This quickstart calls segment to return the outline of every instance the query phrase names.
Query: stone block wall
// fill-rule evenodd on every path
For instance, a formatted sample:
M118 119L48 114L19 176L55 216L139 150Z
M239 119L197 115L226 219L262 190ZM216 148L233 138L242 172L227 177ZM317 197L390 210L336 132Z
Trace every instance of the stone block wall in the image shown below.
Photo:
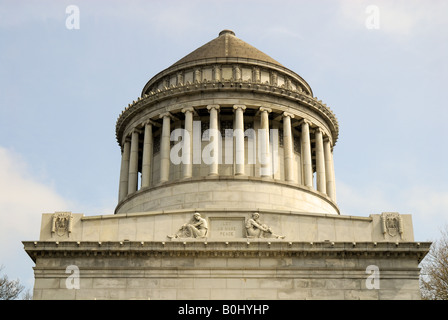
M265 242L251 244L237 243L226 245L222 243L196 244L184 244L180 242L173 244L150 244L130 243L126 244L112 243L103 244L101 248L92 243L76 245L62 242L59 246L39 244L28 251L32 255L36 252L34 299L177 299L186 300L203 299L207 300L226 299L278 299L282 300L295 299L373 299L377 300L406 299L420 299L418 280L419 274L418 262L427 247L424 243L418 248L413 244L408 244L401 249L387 244L356 250L351 243L338 243L332 246L326 243L314 244L314 248L305 243L294 243L290 246L273 242L269 248ZM78 267L79 287L71 289L67 287L67 280L71 284L73 273L66 271L69 266Z

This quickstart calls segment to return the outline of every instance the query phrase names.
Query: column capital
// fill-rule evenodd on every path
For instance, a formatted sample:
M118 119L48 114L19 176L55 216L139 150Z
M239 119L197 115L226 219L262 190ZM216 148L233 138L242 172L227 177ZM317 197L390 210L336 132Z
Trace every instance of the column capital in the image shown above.
M299 124L301 125L305 124L309 124L307 125L310 126L312 125L312 122L310 120L306 119L302 119Z
M261 107L259 109L260 112L266 112L271 113L272 111L272 109L271 108Z
M323 134L324 132L322 128L318 127L317 126L314 130L315 133L319 133Z
M156 126L159 125L155 122L149 119L148 119L142 123L143 128L144 127L148 125Z
M181 111L183 113L190 112L195 113L195 109L192 107L184 107L186 108L182 108Z
M136 133L138 133L139 134L143 132L142 130L137 128L134 128L129 131L124 139L124 142L131 142L133 134Z
M246 105L233 105L233 109L236 111L238 109L240 109L244 112L246 109Z
M323 137L323 142L325 143L329 143L329 144L332 149L333 145L332 139L330 139L330 137L328 135L324 134Z
M218 110L220 109L220 105L216 105L216 104L214 105L209 105L208 104L207 109L210 113L210 110L214 109Z
M159 120L160 119L167 117L168 117L173 120L177 120L178 119L169 112L163 112L165 113L161 113L159 116Z
M142 123L138 126L141 127L143 130L145 127L145 126L150 124L151 125L157 127L161 127L161 124L153 120L148 118L148 119L145 120L141 122Z
M282 116L285 117L290 117L291 119L294 118L294 114L287 112L283 112Z

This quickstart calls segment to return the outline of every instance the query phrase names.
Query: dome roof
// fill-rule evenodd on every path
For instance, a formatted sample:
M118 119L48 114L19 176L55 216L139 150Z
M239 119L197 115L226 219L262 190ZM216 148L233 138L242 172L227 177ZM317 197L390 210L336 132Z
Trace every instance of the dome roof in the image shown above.
M271 63L283 67L284 66L264 53L240 39L236 37L234 32L230 30L224 30L220 32L218 37L205 44L192 52L172 65L172 67L197 60L219 58L246 58Z
M221 31L217 37L193 51L167 68L161 71L150 79L143 88L141 97L156 91L173 86L201 81L205 80L210 81L224 81L234 78L243 81L242 72L244 66L246 70L245 82L250 80L256 83L269 83L275 86L281 86L313 96L312 90L308 83L299 75L272 58L246 42L236 37L234 32L226 29ZM236 68L233 75L225 74L221 74L224 68L229 69L229 67ZM253 77L247 78L247 69L253 68ZM211 66L218 68L218 73L212 70ZM210 72L202 78L202 71Z

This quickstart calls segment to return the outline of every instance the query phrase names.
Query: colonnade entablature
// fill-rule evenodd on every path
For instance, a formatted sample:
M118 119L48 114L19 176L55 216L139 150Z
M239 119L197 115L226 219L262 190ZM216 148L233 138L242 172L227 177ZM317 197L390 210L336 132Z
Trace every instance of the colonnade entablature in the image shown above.
M263 100L272 99L272 105L281 99L282 105L278 104L278 109L297 114L298 116L305 117L310 114L315 115L315 118L320 118L325 127L327 127L331 134L332 144L335 145L339 134L339 125L336 117L329 107L321 101L302 92L293 91L268 84L237 83L232 81L222 81L215 83L210 83L206 82L193 84L186 84L175 87L166 88L152 92L136 99L124 109L118 118L116 125L116 135L118 143L121 145L121 140L129 124L143 113L154 111L147 118L152 118L156 117L160 106L164 104L163 108L167 111L184 106L189 106L198 107L192 102L183 102L181 106L176 98L183 97L187 94L191 96L199 95L203 97L210 93L210 99L217 99L212 94L227 96L235 99L239 98L243 95L250 96L252 100L257 100L256 95L263 94ZM261 103L253 102L254 107ZM251 104L246 104L249 108Z
M239 106L243 107L245 123L252 121L261 114L262 110L268 110L269 116L270 126L272 129L273 123L279 123L281 129L282 125L282 119L283 115L288 115L291 119L293 128L297 128L301 121L308 121L311 131L317 128L321 129L326 139L329 139L333 148L335 141L332 135L332 131L328 125L318 117L314 117L297 110L282 106L268 105L267 106L258 104L253 105L247 104L237 104L228 102L224 100L223 104L219 102L214 104L220 106L220 110L225 112L219 112L220 119L226 120L234 116L230 115L236 111L233 110ZM167 108L151 111L146 114L136 118L129 122L127 126L124 130L119 141L119 145L123 146L124 140L129 138L134 130L144 130L145 125L148 123L152 124L155 128L162 128L162 115L166 114L170 117L173 123L183 123L184 119L183 114L187 111L191 111L195 120L208 123L208 113L207 109L211 104L182 103L171 105Z
M146 108L155 102L198 94L204 94L218 92L230 94L230 91L235 91L235 94L245 93L261 94L290 100L303 105L319 113L330 125L335 144L338 134L338 122L332 110L314 96L311 88L305 80L296 73L281 65L265 61L247 58L225 57L226 58L200 59L183 63L177 63L154 76L143 88L141 96L132 102L122 113L117 120L117 135L124 125L136 113L140 112L141 108Z

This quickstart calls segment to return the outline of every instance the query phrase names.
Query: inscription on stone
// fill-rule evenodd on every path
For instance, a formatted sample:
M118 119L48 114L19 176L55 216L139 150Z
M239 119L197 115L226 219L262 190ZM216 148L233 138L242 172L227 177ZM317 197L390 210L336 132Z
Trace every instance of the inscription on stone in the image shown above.
M219 217L210 217L210 237L217 238L240 238L244 237L244 218L236 217L235 218L231 217L227 217L223 218Z

